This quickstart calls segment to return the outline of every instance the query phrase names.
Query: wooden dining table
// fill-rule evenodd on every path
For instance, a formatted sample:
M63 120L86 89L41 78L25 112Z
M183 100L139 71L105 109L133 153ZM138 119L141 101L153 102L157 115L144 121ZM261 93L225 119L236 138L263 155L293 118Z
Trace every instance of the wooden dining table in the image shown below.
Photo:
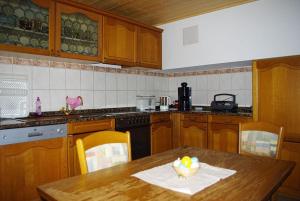
M92 201L109 200L123 201L130 200L179 200L232 201L257 201L270 199L272 195L289 175L295 166L294 162L273 159L264 157L252 156L243 156L238 154L221 152L212 150L188 147L182 147L158 154L154 155L113 167L100 170L88 174L68 178L40 186L37 189L42 200L57 201L83 201L94 200ZM213 166L236 170L235 174L212 185L193 195L189 195L173 191L150 184L131 175L135 173L171 162L184 156L194 156L198 157L200 161Z

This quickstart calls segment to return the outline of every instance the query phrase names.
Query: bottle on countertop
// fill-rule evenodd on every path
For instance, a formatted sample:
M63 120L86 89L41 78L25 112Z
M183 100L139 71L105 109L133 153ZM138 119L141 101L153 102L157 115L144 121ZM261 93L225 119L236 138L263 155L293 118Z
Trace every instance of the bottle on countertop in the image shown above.
M38 96L35 103L36 107L36 113L39 117L42 113L41 106L41 101L39 97Z

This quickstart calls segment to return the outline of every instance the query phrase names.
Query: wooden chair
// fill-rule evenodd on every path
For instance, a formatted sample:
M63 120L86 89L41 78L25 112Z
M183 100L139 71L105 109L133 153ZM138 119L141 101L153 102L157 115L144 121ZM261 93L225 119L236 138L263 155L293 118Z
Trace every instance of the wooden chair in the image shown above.
M264 122L249 122L245 123L241 123L239 131L239 153L246 155L257 155L270 157L278 159L279 158L283 140L284 136L284 128L279 126Z
M101 132L96 132L81 139L77 139L76 143L80 166L81 174L85 174L89 172L109 167L129 161L131 161L131 153L130 134L128 131L124 133L115 131L99 131Z

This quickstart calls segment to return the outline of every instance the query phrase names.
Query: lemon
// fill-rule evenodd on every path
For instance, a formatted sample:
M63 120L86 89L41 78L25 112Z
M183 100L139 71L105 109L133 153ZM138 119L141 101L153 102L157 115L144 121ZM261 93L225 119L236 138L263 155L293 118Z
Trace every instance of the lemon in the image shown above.
M190 168L192 162L190 157L189 156L185 156L181 159L181 163L187 168Z

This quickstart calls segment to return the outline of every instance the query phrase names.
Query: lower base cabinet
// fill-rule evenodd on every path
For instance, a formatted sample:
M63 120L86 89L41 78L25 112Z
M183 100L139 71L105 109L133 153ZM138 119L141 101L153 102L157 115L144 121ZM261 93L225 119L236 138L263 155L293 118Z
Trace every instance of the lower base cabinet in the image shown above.
M284 140L281 154L281 158L282 160L295 161L296 165L292 173L291 174L278 190L280 194L281 193L289 197L294 198L298 200L299 199L300 201L300 143L294 142L285 142Z
M59 138L37 141L16 144L0 146L0 201L25 201L38 200L37 186L68 177L67 166L67 137Z
M203 148L207 148L207 123L194 122L186 120L182 120L184 121L181 121L180 134L180 138L181 146L187 146Z
M98 131L110 130L114 130L115 128L115 120L113 119L104 119L106 120L88 121L69 123L68 126L68 175L71 176L79 175L81 174L79 162L77 153L76 142L77 139L86 137L87 136Z
M234 153L238 153L239 133L239 125L237 124L227 124L213 123L209 123L208 126L208 140L209 138L208 148L211 149L218 151L221 151Z
M151 126L151 154L161 153L162 152L172 149L173 146L171 145L173 144L172 139L172 122L170 121L165 121L167 122L157 123L153 123Z

